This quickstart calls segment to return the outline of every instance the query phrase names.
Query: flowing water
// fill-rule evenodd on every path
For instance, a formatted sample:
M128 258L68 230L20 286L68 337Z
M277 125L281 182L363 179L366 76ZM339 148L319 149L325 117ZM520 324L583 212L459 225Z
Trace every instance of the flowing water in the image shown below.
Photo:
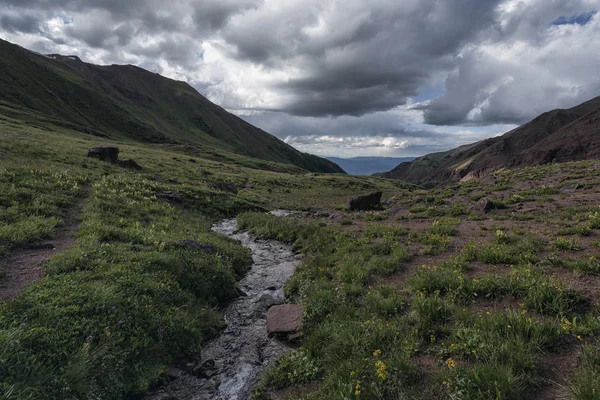
M283 289L286 282L293 274L298 263L290 246L271 240L259 240L246 233L238 233L236 219L221 221L213 226L213 231L223 234L240 242L252 252L253 264L249 272L240 282L239 287L243 293L224 310L224 316L228 326L222 334L208 343L202 350L201 359L195 373L189 374L182 371L176 371L172 375L177 376L175 380L146 397L146 400L184 399L189 400L247 400L253 385L261 373L272 363L293 350L283 343L267 337L266 324L266 316L268 304L280 304L284 298ZM281 213L274 215L286 215Z

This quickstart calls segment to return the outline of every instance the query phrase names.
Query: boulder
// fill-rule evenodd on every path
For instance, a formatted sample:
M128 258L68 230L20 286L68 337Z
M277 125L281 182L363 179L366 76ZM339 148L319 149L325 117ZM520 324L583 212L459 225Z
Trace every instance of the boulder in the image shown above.
M214 189L231 193L236 194L238 193L238 190L235 184L228 182L218 182L213 184L210 186Z
M352 198L347 201L347 206L348 210L354 211L363 210L368 210L373 209L380 205L382 194L382 192L374 192L363 196L359 196Z
M141 170L143 169L135 160L131 159L125 159L121 160L118 160L117 163L120 166L124 168L137 170Z
M277 305L270 308L267 314L267 333L270 335L279 334L286 335L300 332L302 329L302 315L303 309L301 305L289 304L284 305Z
M103 161L110 162L117 162L118 158L118 155L120 151L118 147L105 145L103 146L98 146L94 147L88 151L88 157L92 157L97 158Z
M259 300L263 305L266 309L268 309L274 306L282 304L283 300L269 293L264 293L260 296Z
M492 201L486 197L483 197L474 205L473 209L478 212L482 213L486 213L491 210L495 208L495 207Z

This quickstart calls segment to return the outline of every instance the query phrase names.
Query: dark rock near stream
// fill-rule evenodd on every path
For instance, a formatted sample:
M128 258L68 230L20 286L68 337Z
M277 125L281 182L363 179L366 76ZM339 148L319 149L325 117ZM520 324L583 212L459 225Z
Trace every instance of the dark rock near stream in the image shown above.
M263 293L260 298L259 301L268 309L272 307L273 306L279 305L283 303L283 300L271 294L267 293Z
M379 206L381 201L382 192L374 192L367 195L359 196L352 198L347 201L347 209L351 211L357 211L370 210L375 208Z
M104 146L98 146L94 147L88 151L88 157L92 157L97 158L103 161L110 162L112 163L117 162L119 153L120 151L118 147L114 146L102 145Z

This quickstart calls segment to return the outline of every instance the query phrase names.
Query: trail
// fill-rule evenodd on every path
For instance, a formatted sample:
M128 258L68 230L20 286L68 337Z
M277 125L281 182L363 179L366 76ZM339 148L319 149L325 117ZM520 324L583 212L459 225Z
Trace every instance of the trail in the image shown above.
M0 279L0 301L12 300L18 296L26 287L42 278L44 274L43 263L52 256L69 248L75 244L75 235L81 222L80 218L87 199L87 194L78 200L68 211L64 217L62 225L58 227L54 239L33 244L18 245L8 254L0 258L0 269L4 270L5 276ZM90 189L85 187L86 192Z
M235 219L223 221L213 226L213 231L224 234L239 241L252 251L253 263L251 269L240 283L240 288L245 294L235 300L225 309L224 314L228 327L221 335L209 342L202 350L199 372L194 376L178 370L175 380L146 397L146 400L170 400L174 399L193 400L246 400L259 375L271 364L284 355L289 353L293 350L283 343L267 337L266 322L267 307L265 303L269 301L282 302L284 297L283 289L286 282L293 274L298 262L290 246L271 240L261 240L254 238L247 233L236 233L237 223Z

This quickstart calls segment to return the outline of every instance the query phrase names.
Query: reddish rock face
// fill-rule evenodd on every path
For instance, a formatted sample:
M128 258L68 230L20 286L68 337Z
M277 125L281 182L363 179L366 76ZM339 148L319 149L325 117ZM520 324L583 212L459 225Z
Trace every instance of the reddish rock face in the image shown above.
M267 331L269 335L276 334L284 334L300 332L302 328L302 313L303 309L301 305L285 304L287 305L280 305L271 307L268 312L267 317Z

